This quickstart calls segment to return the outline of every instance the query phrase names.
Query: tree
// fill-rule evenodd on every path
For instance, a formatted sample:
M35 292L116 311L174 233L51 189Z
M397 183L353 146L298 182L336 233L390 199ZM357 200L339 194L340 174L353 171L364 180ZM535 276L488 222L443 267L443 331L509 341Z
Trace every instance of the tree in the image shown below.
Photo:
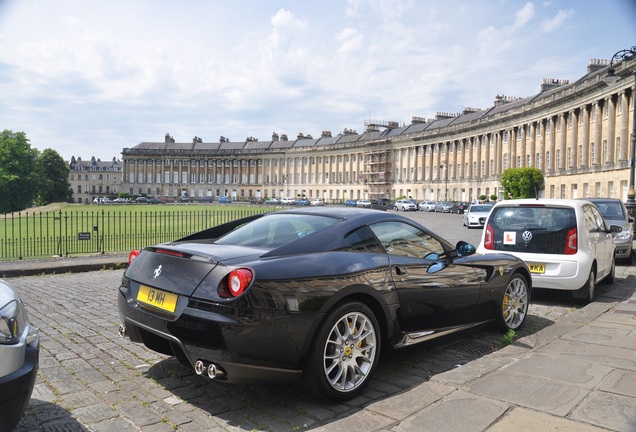
M73 196L73 192L68 179L68 175L70 170L68 165L56 151L51 149L45 149L38 159L38 169L41 176L41 182L39 186L36 201L37 205L44 205L56 202L70 202Z
M502 174L500 180L504 194L504 199L513 198L511 199L524 198L537 198L539 190L543 190L544 178L542 171L537 168L508 168Z
M9 130L5 130L0 133L0 213L7 213L24 210L32 205L37 192L40 178L37 171L38 150L32 148L24 132L13 132Z

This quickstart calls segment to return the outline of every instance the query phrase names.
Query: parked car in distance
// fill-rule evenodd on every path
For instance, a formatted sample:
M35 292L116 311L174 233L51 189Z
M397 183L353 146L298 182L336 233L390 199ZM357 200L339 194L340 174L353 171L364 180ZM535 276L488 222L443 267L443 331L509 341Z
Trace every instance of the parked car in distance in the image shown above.
M371 207L371 203L370 200L363 199L359 199L356 203L356 207L360 207L369 208Z
M423 201L419 203L418 207L419 211L435 212L435 202L433 201Z
M231 203L231 199L229 197L225 196L222 196L218 197L218 202L221 203Z
M320 199L316 198L316 199L311 200L310 205L315 206L324 206L324 202Z
M380 198L382 199L377 199L371 200L371 208L374 209L387 211L391 206L391 202L389 199L385 198Z
M356 207L357 202L354 200L349 199L344 202L345 207Z
M39 352L40 348L39 335L39 330L30 323L25 306L18 295L5 281L0 279L0 429L4 431L10 431L15 428L29 403L36 380L39 363Z
M166 196L162 196L158 197L158 199L165 203L172 203L176 200L174 198Z
M130 199L128 198L117 198L113 200L113 203L119 203L117 204L125 203L129 203L130 201Z
M296 202L296 200L292 198L288 197L281 197L280 200L280 204L289 205L294 205Z
M200 375L214 378L214 385L303 379L307 391L338 402L354 398L364 390L382 359L380 350L404 347L487 322L495 323L502 332L519 329L526 319L531 298L530 272L524 262L506 253L485 257L474 254L476 247L460 240L455 246L406 216L369 209L328 206L297 208L257 215L212 227L180 239L134 251L116 295L121 322L120 333L153 350L172 356Z
M621 231L613 234L615 246L615 254L616 258L626 260L630 265L633 261L634 219L628 214L627 209L622 201L616 198L586 198L584 199L595 204L603 216L608 226L613 225L621 226Z
M394 204L394 210L399 211L417 211L417 207L413 201L409 199L399 199L401 200L396 200Z
M453 206L452 202L448 201L442 201L436 203L435 212L450 213L451 213Z
M165 202L157 198L152 198L148 200L148 204L165 204Z
M269 198L264 201L265 204L279 204L279 200L275 198Z
M135 200L137 203L144 204L148 203L149 199L145 197L141 196L139 198L138 196Z
M571 291L573 297L586 303L593 301L596 284L603 280L609 283L613 283L615 272L615 263L613 233L621 231L619 226L608 227L597 207L588 201L573 199L519 199L502 201L494 205L489 215L477 251L484 254L495 253L507 253L518 257L525 261L531 271L533 288L541 288Z
M308 206L310 205L310 201L309 200L305 198L300 198L302 199L297 200L295 204L299 206Z
M463 225L468 228L479 227L479 228L483 227L488 216L493 207L493 204L471 204L468 208L463 215Z
M452 213L463 214L468 208L470 204L467 202L457 202L459 203L454 203L452 208L451 211Z

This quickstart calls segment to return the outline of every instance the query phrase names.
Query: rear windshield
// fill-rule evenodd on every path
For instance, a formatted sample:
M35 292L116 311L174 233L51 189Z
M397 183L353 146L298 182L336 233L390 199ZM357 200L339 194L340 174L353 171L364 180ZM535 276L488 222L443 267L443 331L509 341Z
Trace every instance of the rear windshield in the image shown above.
M271 249L282 246L303 237L311 235L324 229L333 224L337 223L339 219L321 215L303 214L277 213L262 217L239 227L215 241L215 244L247 246L261 248Z
M618 220L625 220L626 216L623 212L623 207L620 202L606 201L595 201L593 202L601 213L605 219Z
M493 207L492 205L472 205L470 208L470 212L475 212L486 213L490 211Z
M499 207L492 210L488 223L488 229L492 230L494 238L494 249L501 251L534 253L561 254L565 253L566 241L569 231L576 227L576 217L574 208L536 206L538 207Z

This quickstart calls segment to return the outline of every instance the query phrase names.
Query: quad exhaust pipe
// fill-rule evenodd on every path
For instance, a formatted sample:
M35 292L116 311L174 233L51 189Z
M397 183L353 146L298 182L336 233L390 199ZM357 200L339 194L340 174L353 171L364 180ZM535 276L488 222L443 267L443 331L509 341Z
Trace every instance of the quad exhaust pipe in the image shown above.
M213 363L202 360L197 360L194 368L197 375L207 375L211 379L222 379L226 377L226 372L219 366ZM121 337L128 337L128 333L126 328L124 324L120 324L118 327L118 335Z
M212 363L207 362L203 360L198 360L195 364L195 371L197 375L202 375L206 374L211 379L223 379L226 375L225 371L219 366Z

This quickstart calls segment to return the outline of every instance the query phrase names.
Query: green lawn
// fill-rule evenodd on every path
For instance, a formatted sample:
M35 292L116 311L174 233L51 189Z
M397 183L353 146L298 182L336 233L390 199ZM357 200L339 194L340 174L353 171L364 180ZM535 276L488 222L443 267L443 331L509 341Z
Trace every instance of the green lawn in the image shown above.
M6 260L79 254L125 252L152 244L173 240L209 227L255 214L273 211L274 207L262 205L176 204L157 205L141 204L109 204L97 205L57 204L44 208L36 208L0 216L0 260Z

